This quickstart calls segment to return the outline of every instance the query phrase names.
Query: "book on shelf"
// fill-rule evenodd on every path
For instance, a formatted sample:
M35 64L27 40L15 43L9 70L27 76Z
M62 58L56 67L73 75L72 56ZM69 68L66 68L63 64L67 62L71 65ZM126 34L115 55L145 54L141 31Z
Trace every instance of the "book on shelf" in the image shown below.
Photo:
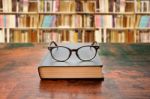
M148 0L136 0L135 5L136 5L135 10L136 8L136 12L149 12L150 10L150 1Z
M38 9L39 7L38 11L41 12L57 12L59 8L60 4L60 0L38 0Z
M77 27L78 28L83 27L83 19L81 15L74 15L72 16L71 25L73 27ZM85 22L86 22L86 21L85 20Z
M62 12L70 12L71 10L71 3L73 3L73 1L65 0L60 1L60 2L59 6L60 4L59 11ZM74 7L75 7L75 6L74 5Z
M61 42L61 35L60 31L56 30L48 31L41 30L40 33L41 33L40 38L41 38L41 42L47 43L51 43L49 42L51 41Z
M25 11L30 12L38 12L38 2L37 1L33 1L28 3L26 1L23 6L25 6L23 8L23 12L27 12Z
M0 29L0 43L5 43L5 34L4 29Z
M102 40L103 36L102 33L102 29L98 29L100 30L96 30L95 33L95 41L99 43L100 43L104 42Z
M75 30L70 30L69 33L69 41L72 42L77 43L78 41L78 31L77 30L73 31Z
M144 15L146 16L141 16L140 22L139 25L140 28L148 27L149 26L149 22L150 16L148 16Z
M11 40L11 42L16 43L24 43L33 42L37 42L37 32L35 31L29 30L31 31L19 30L15 30L11 31L13 33L11 34L13 35L9 36Z
M134 1L126 1L125 12L134 12L135 10L135 5Z
M134 31L130 30L132 31L126 30L108 30L106 36L106 41L112 43L134 43L135 42L135 38L134 35L135 35Z
M143 1L141 0L141 8L141 12L149 12L150 10L150 1L149 0L145 0Z
M53 20L54 21L55 20L55 16L51 15L45 15L43 20L42 27L52 27L54 24Z
M4 15L0 15L0 26L1 28L4 27Z
M150 31L144 30L138 30L136 36L137 39L136 42L147 43L149 43L150 41Z
M0 29L4 31L5 36L2 41L9 42L13 41L18 42L48 42L48 39L58 41L82 42L89 42L93 41L104 42L104 43L109 42L128 42L139 41L146 42L138 39L135 35L137 33L129 33L125 30L132 30L136 31L142 29L149 30L150 24L150 18L149 14L150 10L150 0L0 0L0 12L2 13L0 16ZM146 15L141 15L136 12L140 12ZM113 30L107 33L108 29ZM36 39L32 35L31 37L32 31ZM144 35L144 32L138 32ZM115 30L122 30L120 31L112 31ZM51 30L49 31L42 31L44 30ZM31 12L37 12L35 13L29 13ZM37 28L40 31L36 31ZM14 35L17 35L15 39ZM134 12L130 13L127 12ZM99 30L96 29L99 28Z
M92 15L88 15L84 16L84 27L94 27L94 16ZM76 23L80 22L80 25L82 23L82 19L81 21L76 21ZM82 27L83 26L81 26L81 27Z
M96 4L96 2L94 1L88 1L90 2L85 1L84 3L83 1L83 12L95 12Z

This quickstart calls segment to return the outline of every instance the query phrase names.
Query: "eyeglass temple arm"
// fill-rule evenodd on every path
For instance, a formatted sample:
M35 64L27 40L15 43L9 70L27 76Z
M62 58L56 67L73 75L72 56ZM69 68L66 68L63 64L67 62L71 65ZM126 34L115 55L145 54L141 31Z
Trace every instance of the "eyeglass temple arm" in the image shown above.
M53 46L51 45L54 44L54 46L59 46L55 43L57 42L51 41L53 42L50 42L49 46Z
M97 45L99 44L95 41L90 45L95 46L93 45Z

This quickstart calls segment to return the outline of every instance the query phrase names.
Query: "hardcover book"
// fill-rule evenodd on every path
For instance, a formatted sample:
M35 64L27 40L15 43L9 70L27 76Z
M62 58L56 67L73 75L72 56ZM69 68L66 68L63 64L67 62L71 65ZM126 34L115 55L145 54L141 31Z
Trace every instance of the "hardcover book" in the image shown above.
M102 68L103 65L102 64L100 60L100 58L98 54L96 54L96 56L93 60L89 61L83 61L79 60L75 53L72 53L71 57L66 61L64 62L59 62L53 59L49 51L47 54L41 62L38 67L38 69L39 75L41 79L103 79ZM90 45L88 44L79 43L77 44L65 44L65 46L70 47L68 48L74 49L78 48L84 45ZM63 50L62 52L64 52ZM62 55L61 57L63 57Z

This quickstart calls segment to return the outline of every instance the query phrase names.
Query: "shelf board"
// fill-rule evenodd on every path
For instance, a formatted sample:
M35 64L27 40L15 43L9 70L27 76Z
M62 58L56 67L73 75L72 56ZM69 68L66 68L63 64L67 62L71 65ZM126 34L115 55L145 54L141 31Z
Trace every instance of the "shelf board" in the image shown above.
M143 28L139 27L141 28L138 27L134 29L139 30L150 30L150 27L145 27Z
M136 13L132 12L96 12L93 14L98 15L134 15Z
M69 15L80 14L94 14L94 12L39 12L40 15L50 15L48 14L57 15L61 15L65 14Z
M150 15L150 12L137 12L134 14L139 15Z
M87 14L92 15L150 15L150 12L0 12L0 14L9 15L15 14L13 15L18 14L23 14L28 15L32 14L43 15L65 15L63 14L71 15L78 14L89 15Z
M113 28L107 28L105 29L116 30L134 30L134 28L128 27L117 27L119 28L115 27Z
M77 30L75 29L82 30L98 30L102 29L113 30L150 30L150 27L138 28L140 27L135 28L127 27L113 28L99 27L0 27L0 29L5 29L20 30L31 30L35 29L35 30L39 29L42 30Z
M24 14L27 15L35 14L38 14L38 12L0 12L0 14L9 15Z
M150 30L150 27L141 28L137 28L125 27L121 28L123 27L119 28L106 28L104 29L113 30Z
M95 30L99 28L91 27L45 27L47 28L43 27L39 27L38 29L43 30L77 30L75 29L80 30Z
M17 30L36 30L38 28L36 27L11 27L8 29Z

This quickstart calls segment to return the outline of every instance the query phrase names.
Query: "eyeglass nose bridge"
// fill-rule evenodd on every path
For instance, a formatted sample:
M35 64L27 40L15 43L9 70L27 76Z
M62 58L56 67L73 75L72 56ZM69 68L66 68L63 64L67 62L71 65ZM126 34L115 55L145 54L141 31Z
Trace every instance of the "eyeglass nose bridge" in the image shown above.
M77 58L81 60L77 52L78 52L78 49L71 49L71 53L69 57L72 55L72 52L75 52L77 57L79 57Z
M78 49L71 49L72 52L77 52Z

